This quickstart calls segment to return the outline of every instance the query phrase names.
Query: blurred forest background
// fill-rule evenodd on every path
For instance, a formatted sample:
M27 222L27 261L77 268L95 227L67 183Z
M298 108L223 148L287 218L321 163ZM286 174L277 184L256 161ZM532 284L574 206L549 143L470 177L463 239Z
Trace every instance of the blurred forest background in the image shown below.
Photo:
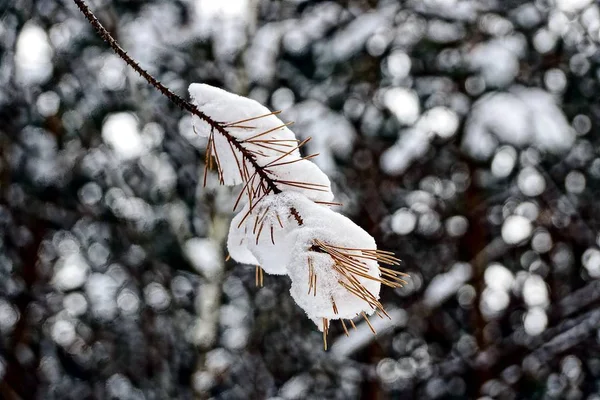
M347 339L339 325L331 327L329 351L323 352L321 334L289 297L289 278L266 276L264 288L255 288L254 268L225 261L224 241L238 189L220 187L213 173L205 189L201 187L205 141L193 134L190 115L176 108L125 65L96 34L73 3L66 0L2 0L0 8L0 397L7 399L411 399L600 399L600 274L600 48L600 6L593 0L362 0L324 1L288 0L93 0L88 4L124 48L157 78L184 98L191 82L209 83L255 99L282 114L300 138L313 137L308 150L322 154L315 161L330 175L341 210L374 236L382 249L394 251L411 277L406 288L382 290L382 299L393 320L375 320L379 333L374 337L363 323Z

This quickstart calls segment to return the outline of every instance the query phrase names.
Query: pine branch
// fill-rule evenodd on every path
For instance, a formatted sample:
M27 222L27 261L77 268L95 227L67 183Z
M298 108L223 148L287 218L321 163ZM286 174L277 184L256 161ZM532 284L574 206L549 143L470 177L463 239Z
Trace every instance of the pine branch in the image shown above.
M362 316L372 332L376 332L367 315L375 313L381 318L390 317L379 300L379 289L382 284L396 288L404 284L403 275L388 268L379 268L378 262L397 266L399 261L389 252L377 250L374 239L351 221L316 203L329 204L333 196L327 176L315 165L307 161L317 154L301 157L298 150L310 140L298 141L287 127L290 123L283 123L274 116L280 112L269 112L261 105L249 99L240 100L260 111L250 118L242 112L240 120L221 122L215 118L231 118L231 114L211 105L220 96L229 99L233 105L240 102L237 96L205 84L190 84L191 102L174 93L146 71L124 50L102 25L83 0L73 0L77 6L97 32L124 61L151 85L178 107L196 116L209 126L201 125L201 133L208 137L205 163L208 168L215 162L220 184L244 184L235 204L234 210L245 192L248 196L248 203L232 222L233 237L242 239L233 248L245 246L238 255L242 259L250 259L253 263L261 260L255 276L257 286L263 284L263 272L281 274L282 263L267 254L276 251L294 252L296 248L286 248L286 240L278 249L275 240L275 220L283 230L282 217L295 222L290 229L297 229L305 225L302 230L314 235L316 226L322 238L315 238L306 246L301 242L297 243L298 251L307 254L307 265L283 265L284 273L290 273L293 291L295 281L301 291L291 293L297 303L306 309L315 310L325 305L326 309L313 311L319 314L325 347L331 319L340 319L346 333L345 318L354 327L353 317ZM355 240L344 241L339 238L355 235ZM203 105L204 111L200 111L194 103ZM276 207L288 207L284 213ZM263 232L271 238L260 238ZM329 256L323 264L323 254ZM262 246L266 242L273 246ZM226 159L226 166L220 163ZM219 149L224 152L219 157Z
M231 145L242 154L242 155L254 169L259 178L265 183L269 191L275 194L281 193L274 180L269 177L265 168L259 165L254 155L243 147L241 143L232 136L225 128L227 126L216 121L201 111L193 104L173 92L141 67L137 61L130 57L127 53L104 27L87 5L84 0L74 0L75 3L86 18L102 38L102 39L108 43L115 53L151 85L178 107L195 115L205 122L210 126L212 131L216 131L225 137Z

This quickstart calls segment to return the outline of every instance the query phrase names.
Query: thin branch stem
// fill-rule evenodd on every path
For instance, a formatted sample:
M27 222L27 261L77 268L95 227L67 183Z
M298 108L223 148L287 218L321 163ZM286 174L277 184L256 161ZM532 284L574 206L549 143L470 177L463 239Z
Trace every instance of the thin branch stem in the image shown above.
M102 38L102 39L108 43L115 53L150 84L159 91L173 103L180 108L189 112L195 115L205 122L214 130L223 135L242 155L252 166L255 170L257 174L265 183L270 191L277 194L282 192L276 185L274 180L269 177L264 168L258 164L253 154L247 151L225 128L225 126L216 121L198 109L195 105L176 94L151 75L145 70L132 58L127 53L104 27L86 4L84 0L74 0L75 3L86 18Z

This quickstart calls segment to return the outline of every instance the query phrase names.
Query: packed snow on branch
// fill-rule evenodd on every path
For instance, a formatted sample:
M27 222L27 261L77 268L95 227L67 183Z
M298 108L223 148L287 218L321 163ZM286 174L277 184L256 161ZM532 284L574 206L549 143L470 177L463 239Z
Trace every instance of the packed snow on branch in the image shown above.
M372 314L379 297L381 283L380 278L381 273L375 258L363 258L363 252L367 253L377 251L375 241L368 233L347 218L323 206L318 205L296 196L295 208L305 217L302 225L292 231L293 240L288 241L292 244L290 260L287 269L292 282L291 293L295 301L306 311L308 316L313 319L351 319L362 311Z
M252 209L249 203L235 216L231 223L228 241L228 247L231 257L242 264L260 265L266 273L278 275L287 274L286 267L290 254L289 233L296 227L300 226L303 222L294 206L293 200L295 196L303 196L290 192L284 192L278 195L271 195L266 197ZM311 202L316 207L322 207L315 204Z
M317 204L299 193L284 192L268 196L252 209L249 204L232 220L228 241L229 254L237 261L261 266L268 274L288 274L292 281L291 294L295 301L322 330L327 328L322 319L351 319L364 312L369 315L376 311L386 313L378 300L381 284L395 285L401 282L394 273L379 268L378 260L393 262L392 258L378 251L374 239L349 219L333 211L326 206Z
M192 121L195 131L201 136L208 137L207 160L214 159L221 182L226 185L245 184L244 190L248 192L250 197L260 197L270 192L260 171L269 176L271 184L281 191L285 190L301 192L312 200L327 202L333 199L329 178L314 164L307 160L313 156L302 157L298 149L307 141L299 142L292 131L276 116L278 112L272 112L254 100L233 94L221 89L204 84L193 84L188 88L193 102L203 113L219 123L218 129L194 114Z
M330 319L352 319L359 315L365 318L374 313L383 316L386 312L379 300L381 284L399 288L403 282L400 273L379 266L378 262L396 265L398 260L390 253L377 250L375 239L349 219L331 210L328 203L333 199L329 180L317 165L300 155L299 149L306 141L298 143L293 132L272 112L255 101L204 84L192 84L189 90L194 102L201 111L218 122L218 127L194 116L194 126L199 135L208 136L207 164L215 157L221 184L243 184L242 191L248 193L248 200L241 210L232 220L227 243L230 256L237 262L259 266L268 274L289 275L292 281L291 295L326 336Z

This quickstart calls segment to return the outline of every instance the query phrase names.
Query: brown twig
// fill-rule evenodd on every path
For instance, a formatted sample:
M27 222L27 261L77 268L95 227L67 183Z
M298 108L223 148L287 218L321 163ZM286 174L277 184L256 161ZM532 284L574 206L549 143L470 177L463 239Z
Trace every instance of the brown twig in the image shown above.
M252 166L261 180L267 185L268 190L275 194L281 193L274 180L268 176L267 171L257 163L255 156L241 145L225 128L227 124L224 125L216 121L198 109L195 105L176 94L151 75L145 70L134 60L127 53L104 27L87 5L84 0L74 0L75 3L86 18L102 38L103 40L107 42L116 54L121 58L133 69L150 84L159 91L173 103L180 108L194 114L209 125L212 131L217 131L227 139L229 143L239 151L242 155Z

